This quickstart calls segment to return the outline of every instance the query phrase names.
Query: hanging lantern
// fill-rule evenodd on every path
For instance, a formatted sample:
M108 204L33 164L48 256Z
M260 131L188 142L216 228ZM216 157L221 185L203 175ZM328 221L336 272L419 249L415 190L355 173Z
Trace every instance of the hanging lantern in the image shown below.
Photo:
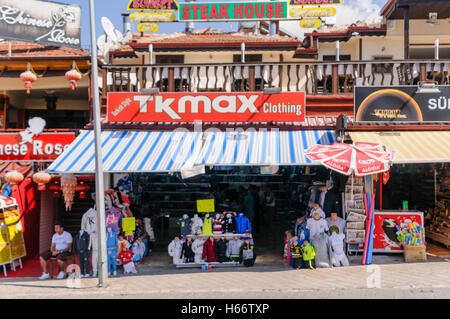
M73 201L75 192L75 189L77 185L77 180L75 176L71 174L65 174L61 176L61 187L63 194L65 203L66 211L69 210L70 212L72 205Z
M20 79L25 83L25 87L27 90L27 94L30 94L30 90L32 87L32 83L36 81L38 76L29 69L28 70L20 74Z
M89 191L90 188L89 185L84 184L84 182L80 181L80 183L76 188L75 190L78 192L79 192L79 198L81 199L85 199L87 191Z
M83 75L79 72L74 68L75 69L73 69L65 73L66 78L70 83L70 85L73 91L77 86L77 82L81 80L82 76Z
M53 184L49 184L47 188L48 190L53 192L53 197L55 198L59 198L60 196L61 187L59 185Z
M38 184L38 190L41 191L45 190L46 188L46 184L50 182L52 178L53 177L49 174L43 171L42 171L35 173L33 176L33 181Z
M24 180L24 176L19 172L16 170L12 170L14 171L11 171L6 174L5 175L5 181L13 185L17 184L23 181Z

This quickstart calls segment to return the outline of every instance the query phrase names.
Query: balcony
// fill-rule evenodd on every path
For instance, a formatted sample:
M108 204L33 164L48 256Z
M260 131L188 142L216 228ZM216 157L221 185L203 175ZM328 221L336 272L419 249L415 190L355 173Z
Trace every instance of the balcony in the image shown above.
M315 105L329 112L342 101L341 105L349 111L353 109L353 94L355 86L383 86L416 85L420 81L436 81L441 85L450 84L450 59L444 60L387 60L365 61L319 62L249 63L185 64L163 65L125 65L103 66L101 83L103 103L105 105L107 92L139 92L143 89L150 88L159 88L160 92L229 92L262 91L266 88L271 87L281 88L283 92L298 91L304 91L307 95L307 105Z

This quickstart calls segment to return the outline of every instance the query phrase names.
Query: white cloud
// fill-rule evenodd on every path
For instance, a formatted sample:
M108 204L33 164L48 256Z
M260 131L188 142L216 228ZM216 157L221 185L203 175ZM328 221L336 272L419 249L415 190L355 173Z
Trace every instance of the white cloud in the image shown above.
M336 10L336 25L341 25L350 24L358 21L371 20L376 20L380 18L379 13L381 8L377 3L376 5L376 0L346 0L343 5L335 6L334 7ZM299 21L281 21L280 24L280 28L300 38L303 38L303 34L313 31L313 29L302 29L299 25Z

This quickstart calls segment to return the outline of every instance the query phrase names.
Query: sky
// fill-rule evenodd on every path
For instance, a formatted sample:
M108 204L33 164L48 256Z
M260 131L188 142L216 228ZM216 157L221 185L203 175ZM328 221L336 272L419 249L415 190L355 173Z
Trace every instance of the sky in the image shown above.
M388 0L342 0L343 5L335 6L337 12L336 17L336 25L349 24L359 20L376 19L380 10ZM96 28L96 38L103 34L103 30L100 22L102 16L108 17L119 31L123 31L123 26L121 14L127 12L127 7L129 0L94 0ZM90 19L89 10L89 0L55 0L55 2L80 5L82 9L82 47L86 49L90 48L90 28L89 23ZM237 23L219 23L195 23L195 29L201 29L209 27L228 31L237 31ZM297 21L287 21L280 24L281 28L301 38L303 33L311 31L310 29L301 29ZM172 23L159 23L159 29L157 33L164 33L183 32L185 25L184 23L170 22ZM197 2L228 2L230 1L206 0L197 0ZM137 23L133 22L133 32L137 32ZM178 0L178 2L184 2L184 0Z

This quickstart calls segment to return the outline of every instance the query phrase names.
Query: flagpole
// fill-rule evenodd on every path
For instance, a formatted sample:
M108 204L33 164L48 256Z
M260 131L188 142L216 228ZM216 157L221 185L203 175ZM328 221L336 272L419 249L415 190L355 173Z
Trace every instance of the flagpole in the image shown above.
M91 65L92 69L91 73L92 77L93 101L94 130L95 140L96 182L96 199L97 225L98 255L98 287L105 287L107 282L107 266L106 243L106 225L105 214L104 191L104 180L102 159L101 140L100 107L98 81L98 70L95 25L94 1L90 0L90 20L91 42Z

